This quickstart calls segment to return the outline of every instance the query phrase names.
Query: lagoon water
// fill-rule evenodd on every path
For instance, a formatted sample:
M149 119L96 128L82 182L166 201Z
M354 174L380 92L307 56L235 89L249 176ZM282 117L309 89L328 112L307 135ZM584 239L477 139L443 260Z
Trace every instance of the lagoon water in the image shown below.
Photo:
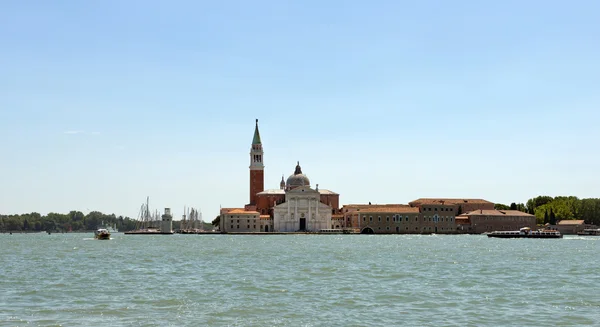
M404 235L282 235L257 236L225 235L136 235L113 234L111 241L93 240L93 233L41 234L0 234L0 326L404 326L600 326L600 237L566 236L562 239L490 239L484 236Z

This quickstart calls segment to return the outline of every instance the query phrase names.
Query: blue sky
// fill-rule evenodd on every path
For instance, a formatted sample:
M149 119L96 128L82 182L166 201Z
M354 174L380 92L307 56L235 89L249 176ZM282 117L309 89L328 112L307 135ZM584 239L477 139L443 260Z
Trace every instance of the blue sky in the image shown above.
M265 187L277 188L282 175L290 175L298 159L312 183L340 193L341 203L405 203L420 197L474 197L502 203L521 202L540 194L598 197L600 178L599 128L600 82L600 3L596 1L311 1L25 1L0 2L0 152L0 213L98 211L136 217L141 204L149 195L152 208L172 207L177 219L186 205L201 209L205 221L216 217L220 205L233 208L248 203L248 166L254 119L258 117L265 154Z

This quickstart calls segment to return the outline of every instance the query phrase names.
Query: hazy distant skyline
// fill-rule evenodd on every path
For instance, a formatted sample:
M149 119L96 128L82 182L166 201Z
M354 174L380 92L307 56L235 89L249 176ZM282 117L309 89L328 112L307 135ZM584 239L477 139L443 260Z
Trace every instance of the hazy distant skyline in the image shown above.
M537 195L599 197L599 127L600 84L599 1L452 1L219 1L28 1L0 2L0 152L0 213L99 211L134 217L148 195L153 209L170 207L178 220L185 206L201 209L205 221L211 221L222 207L241 207L249 201L249 153L256 117L265 151L265 188L278 188L281 177L292 174L297 160L314 185L340 193L340 203L405 203L421 197L473 197L501 203L522 202Z

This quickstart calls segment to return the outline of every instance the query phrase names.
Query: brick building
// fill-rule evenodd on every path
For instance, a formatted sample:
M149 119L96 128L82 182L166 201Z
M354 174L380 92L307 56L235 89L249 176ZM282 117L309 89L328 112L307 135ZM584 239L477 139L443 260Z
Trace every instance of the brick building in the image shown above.
M452 234L457 233L455 218L455 208L453 204L429 203L418 206L412 206L404 204L359 204L343 205L342 210L346 226L343 227L356 229L363 233L368 234L372 233L379 234L429 234L433 233L448 234Z
M446 198L421 198L408 203L409 205L415 207L419 207L423 205L450 205L454 206L454 212L458 215L476 210L494 210L494 203L486 200L480 199L468 199Z
M528 227L532 229L536 229L536 216L516 210L485 210L479 209L461 215L456 217L461 228L461 232L478 234L486 232L518 230L523 227Z

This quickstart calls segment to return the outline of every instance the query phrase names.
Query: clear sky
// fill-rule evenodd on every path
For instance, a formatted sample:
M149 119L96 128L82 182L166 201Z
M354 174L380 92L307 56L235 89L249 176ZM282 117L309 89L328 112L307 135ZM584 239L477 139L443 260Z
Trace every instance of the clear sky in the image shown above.
M591 0L469 1L332 0L272 1L186 1L126 0L84 1L9 0L0 2L0 213L99 211L136 217L147 195L154 210L170 206L178 220L185 205L200 208L205 221L213 219L222 207L241 207L249 201L249 150L257 117L265 152L265 188L277 188L283 173L287 179L298 160L313 184L340 193L340 203L406 203L419 197L474 197L502 203L521 202L538 195L600 197L600 125L600 2Z

